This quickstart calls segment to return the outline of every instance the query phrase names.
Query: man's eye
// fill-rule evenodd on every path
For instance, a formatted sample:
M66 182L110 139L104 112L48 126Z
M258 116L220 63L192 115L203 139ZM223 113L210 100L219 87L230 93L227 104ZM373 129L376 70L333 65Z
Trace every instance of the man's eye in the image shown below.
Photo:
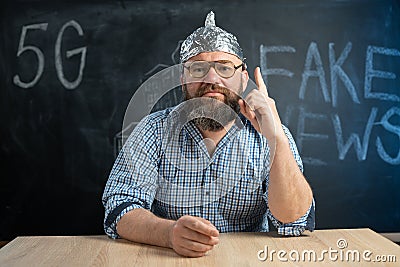
M219 70L224 72L228 72L232 70L232 67L223 65L219 67Z
M192 72L204 72L205 68L203 67L192 67Z

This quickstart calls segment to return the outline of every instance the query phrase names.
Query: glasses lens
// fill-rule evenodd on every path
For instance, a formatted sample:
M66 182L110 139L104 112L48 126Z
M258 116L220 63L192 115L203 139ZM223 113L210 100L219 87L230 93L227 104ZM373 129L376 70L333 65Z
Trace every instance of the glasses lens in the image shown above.
M211 67L212 66L213 66L218 75L219 75L224 78L229 78L233 76L236 70L234 63L229 61L219 62L197 61L193 61L189 67L189 71L192 77L197 78L202 78L207 75Z
M195 61L197 62L193 62L190 66L190 68L189 70L192 76L193 77L197 78L201 78L205 76L208 72L210 68L210 64L206 61Z
M215 65L215 69L218 74L222 77L224 78L228 78L232 76L234 76L233 75L235 71L235 67L233 63L231 62L216 62Z

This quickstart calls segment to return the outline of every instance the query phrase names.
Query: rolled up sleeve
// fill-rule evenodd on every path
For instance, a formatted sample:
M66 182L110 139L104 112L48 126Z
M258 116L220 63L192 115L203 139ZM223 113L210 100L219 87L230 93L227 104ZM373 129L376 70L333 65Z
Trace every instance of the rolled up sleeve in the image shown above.
M119 220L128 212L137 208L142 208L150 210L153 202L157 186L157 159L156 155L157 146L154 135L154 130L151 126L151 122L144 120L136 126L134 130L119 154L112 169L105 187L102 200L105 209L104 226L104 230L107 235L112 238L119 238L116 227Z
M298 236L302 234L305 230L313 231L315 228L315 203L314 198L310 207L306 213L298 219L296 221L289 223L283 223L276 219L272 214L268 208L268 211L267 211L269 219L270 219L273 225L277 228L278 234L288 236Z

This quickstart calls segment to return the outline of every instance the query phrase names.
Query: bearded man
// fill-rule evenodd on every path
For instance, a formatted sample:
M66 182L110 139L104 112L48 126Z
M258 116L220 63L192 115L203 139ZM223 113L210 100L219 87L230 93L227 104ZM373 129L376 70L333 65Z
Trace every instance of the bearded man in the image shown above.
M282 125L274 100L270 98L259 68L254 69L256 87L243 99L243 92L249 82L249 76L241 48L236 37L215 25L214 13L209 12L204 27L197 28L181 45L180 58L182 64L181 81L185 101L177 106L153 113L145 117L136 127L125 144L114 165L104 191L103 202L105 209L104 231L112 238L124 238L132 241L171 248L180 255L192 257L201 257L219 243L219 233L244 231L269 232L268 218L281 235L300 235L305 230L314 230L314 203L312 191L303 174L303 165L292 136L286 127Z

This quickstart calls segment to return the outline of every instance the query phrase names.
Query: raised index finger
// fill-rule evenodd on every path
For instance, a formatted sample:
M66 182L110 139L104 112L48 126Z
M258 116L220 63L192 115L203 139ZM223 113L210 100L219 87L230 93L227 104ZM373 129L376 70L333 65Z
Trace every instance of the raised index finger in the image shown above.
M266 94L268 97L268 92L261 73L260 67L256 67L254 74L255 78L256 84L259 90Z

